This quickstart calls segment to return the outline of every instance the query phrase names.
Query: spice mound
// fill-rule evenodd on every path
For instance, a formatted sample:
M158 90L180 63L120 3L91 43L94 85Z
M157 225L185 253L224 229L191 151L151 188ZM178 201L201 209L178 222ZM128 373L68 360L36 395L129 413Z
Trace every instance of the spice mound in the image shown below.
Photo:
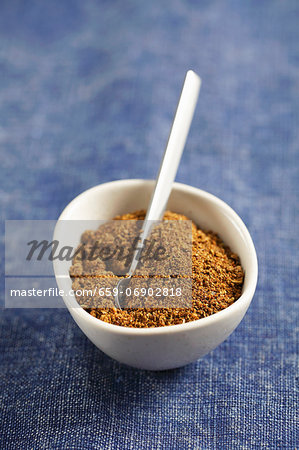
M86 297L77 296L76 291L97 292L103 279L113 288L125 272L125 267L121 264L112 265L111 261L97 258L87 259L80 257L80 252L76 252L70 271L72 286L79 304L91 315L105 322L121 326L139 328L146 328L166 326L180 324L200 319L216 313L226 308L235 302L241 296L244 279L244 273L238 256L231 251L213 231L206 232L200 229L192 222L191 233L192 257L192 267L190 275L192 286L192 296L190 307L127 307L120 309L115 308L111 298L101 299L101 307L97 306L93 294ZM95 231L85 231L81 237L80 249L86 252L91 249L105 237L105 242L115 239L109 229L113 220L122 221L126 224L141 223L137 221L144 220L146 212L142 210L115 217L112 221L102 225ZM186 216L172 212L166 211L163 219L169 221L180 220L189 220ZM124 225L123 234L127 240L134 240L136 233L136 227L132 230ZM177 248L177 254L180 254L181 248Z

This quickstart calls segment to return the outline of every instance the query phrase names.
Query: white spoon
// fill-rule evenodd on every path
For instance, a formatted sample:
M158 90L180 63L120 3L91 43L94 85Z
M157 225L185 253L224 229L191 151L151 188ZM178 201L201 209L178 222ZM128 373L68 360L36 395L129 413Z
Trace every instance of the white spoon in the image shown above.
M115 303L117 308L122 309L119 300L119 295L122 296L125 291L125 287L134 273L139 262L140 254L143 244L150 232L153 222L162 219L169 197L178 168L189 131L193 117L200 89L201 81L200 77L190 69L186 74L183 86L168 140L157 178L155 186L140 235L140 247L135 250L130 268L129 269L127 278L120 280L116 287Z

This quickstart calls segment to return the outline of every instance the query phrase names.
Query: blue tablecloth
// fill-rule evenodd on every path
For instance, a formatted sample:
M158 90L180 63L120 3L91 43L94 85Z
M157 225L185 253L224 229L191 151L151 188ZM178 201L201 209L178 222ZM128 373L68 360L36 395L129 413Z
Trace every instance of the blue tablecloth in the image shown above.
M1 449L37 449L41 448L94 449L294 448L299 445L296 433L296 323L298 284L298 199L299 27L299 5L297 1L203 1L185 0L140 2L136 1L39 1L5 0L0 5L0 82L1 214L3 219L56 219L63 208L74 196L93 185L121 178L155 178L165 144L185 71L192 67L203 79L200 99L178 175L176 180L210 191L230 204L243 218L255 241L260 265L257 292L245 319L229 339L200 361L180 369L158 373L135 370L109 359L88 341L65 310L1 310L0 353L1 362L0 417ZM4 267L2 238L1 259Z

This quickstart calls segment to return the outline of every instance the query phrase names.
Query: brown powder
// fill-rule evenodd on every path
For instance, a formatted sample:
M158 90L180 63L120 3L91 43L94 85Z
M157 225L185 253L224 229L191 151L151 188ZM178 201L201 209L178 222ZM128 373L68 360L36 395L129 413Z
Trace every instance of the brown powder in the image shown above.
M141 328L157 327L180 324L204 318L228 307L241 296L244 278L244 273L240 264L239 257L230 250L214 232L205 232L198 228L192 222L192 308L136 308L116 309L111 302L111 298L107 298L105 306L100 308L94 306L96 299L91 296L87 298L77 297L79 304L94 317L109 323L122 326ZM80 259L75 256L70 272L73 282L72 286L75 292L79 289L95 289L100 277L106 277L111 283L111 287L115 286L118 279L115 275L115 269L120 270L124 267L113 267L99 259L93 261ZM85 249L89 249L105 235L105 242L109 241L109 228L105 229L105 224L95 231L86 231L81 238L81 244ZM115 217L118 220L143 220L145 216L145 211L139 211ZM189 220L185 216L171 212L166 212L163 220ZM133 238L124 226L124 238L128 240Z

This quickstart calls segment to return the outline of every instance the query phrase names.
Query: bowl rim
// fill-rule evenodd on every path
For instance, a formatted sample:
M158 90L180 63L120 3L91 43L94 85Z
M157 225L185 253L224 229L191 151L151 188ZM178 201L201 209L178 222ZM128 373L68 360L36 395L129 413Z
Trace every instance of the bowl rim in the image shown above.
M245 240L252 267L252 272L248 274L249 280L247 287L237 301L226 308L209 316L185 323L166 326L144 328L128 327L108 323L92 316L77 304L79 306L72 306L72 303L77 301L73 298L69 300L63 297L63 300L68 310L73 313L76 317L88 322L91 326L103 329L113 333L131 335L142 335L186 332L195 328L204 328L223 321L231 315L245 310L245 313L250 304L255 292L258 276L258 264L256 252L253 241L247 228L242 220L236 212L225 202L218 197L206 191L183 183L175 182L173 188L183 192L197 195L215 204L223 210L227 212L230 218L235 224ZM135 185L137 186L141 184L154 185L155 180L145 179L121 179L103 183L92 187L84 191L74 198L62 211L57 221L64 220L68 220L66 216L74 204L79 201L85 196L95 191L114 185ZM54 271L57 281L58 279L55 270L55 260L54 262Z

